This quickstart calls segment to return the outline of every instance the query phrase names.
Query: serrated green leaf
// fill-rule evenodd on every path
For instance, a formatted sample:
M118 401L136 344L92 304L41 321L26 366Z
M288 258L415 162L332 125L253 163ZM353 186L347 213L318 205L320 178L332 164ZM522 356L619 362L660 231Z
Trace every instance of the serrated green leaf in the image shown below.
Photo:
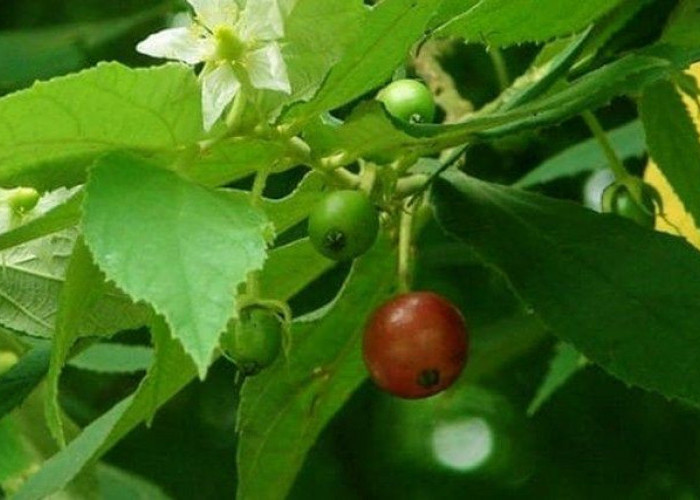
M367 34L362 24L367 13L362 0L298 0L285 23L285 39L289 42L283 49L284 55L290 69L289 75L293 91L290 100L309 100L318 89L328 71L336 64L349 44L360 32ZM317 49L323 46L323 50Z
M53 334L55 317L58 306L58 295L64 280L66 266L75 241L76 230L69 230L47 236L0 252L0 323L8 328L35 336L49 337ZM134 304L122 293L112 287L108 287L103 296L96 304L80 326L79 335L108 335L124 329L135 328L144 325L144 308Z
M81 213L80 209L82 202L82 192L78 191L74 193L64 190L71 197L62 198L60 203L50 205L43 210L41 204L45 198L41 199L39 205L33 210L27 220L23 220L21 225L6 230L0 234L0 251L55 233L62 231L76 225L79 221Z
M443 0L437 9L435 15L430 23L430 28L434 29L463 14L480 2L482 0Z
M474 140L492 139L534 128L557 124L588 109L593 109L608 103L613 97L635 92L673 72L673 65L665 59L632 55L614 62L582 77L560 91L511 110L475 115L453 125L414 125L391 118L377 102L368 102L360 104L342 126L336 127L315 123L309 131L308 140L314 149L326 154L338 154L344 152L351 158L376 155L390 156L398 152L422 155L433 153Z
M297 107L291 115L310 117L343 105L386 82L391 76L396 67L404 61L411 46L421 37L440 2L439 0L384 0L366 15L363 24L363 28L349 45L343 56L331 70L319 92L309 103Z
M598 142L595 138L591 138L567 149L542 163L512 185L515 187L526 188L549 182L556 179L575 176L585 172L601 169L609 166L607 159ZM637 119L627 124L611 131L607 135L611 145L619 158L623 160L630 158L643 156L646 151L646 146L642 124Z
M552 358L550 364L549 369L544 379L538 388L537 392L527 409L527 414L532 417L552 395L558 390L574 375L585 366L586 362L585 358L575 349L570 344L564 343L557 344L556 352Z
M696 340L698 319L694 313L700 310L700 282L687 278L700 272L700 254L683 239L644 229L625 219L612 215L601 215L574 204L480 181L455 173L435 184L434 199L440 224L452 235L471 246L484 262L502 271L528 309L537 314L553 333L571 344L589 359L627 383L658 392L666 396L700 404L700 347Z
M523 114L530 116L513 120L509 125L489 130L478 135L485 138L492 138L533 128L557 124L586 110L591 110L606 105L615 97L636 93L647 86L666 77L676 71L671 61L662 58L631 54L604 66L579 78L559 92L544 97L510 112L514 115Z
M499 97L495 102L487 106L487 109L496 109L500 111L506 111L527 103L542 95L564 76L576 61L583 49L590 45L590 41L593 35L593 30L589 29L578 35L573 37L569 40L563 40L545 46L540 52L535 62L531 65L526 73L514 81Z
M99 373L132 373L147 370L152 363L153 357L153 349L144 346L120 344L114 343L99 343L91 346L70 360L68 364L72 367L83 370L87 370Z
M238 498L242 500L265 498L285 498L309 450L324 427L366 377L366 371L361 358L362 327L371 311L391 294L395 286L395 259L387 241L381 241L371 251L356 262L353 270L338 298L327 308L305 319L295 322L292 327L292 347L287 360L282 359L262 373L246 381L242 389L238 417L239 440L238 449Z
M609 48L615 37L628 28L634 31L635 27L633 23L636 17L643 8L654 0L622 0L593 26L593 32L590 40L579 62L578 66L582 66L590 63L598 56L602 58L612 55L615 51Z
M696 221L700 221L700 148L700 139L692 119L678 92L670 82L661 82L647 88L641 97L639 108L650 154L688 211Z
M105 287L104 278L102 274L95 264L89 251L81 237L79 237L74 246L71 258L66 271L64 283L59 294L58 309L55 325L55 332L53 336L49 371L47 378L47 393L45 401L45 412L47 424L52 435L61 447L66 446L61 417L61 412L58 400L59 378L71 347L79 335L80 327L103 293Z
M137 425L150 418L154 409L161 406L186 385L193 380L197 372L191 360L183 350L180 343L170 338L167 331L156 330L153 335L156 342L155 359L151 369L134 395L128 397L90 424L78 438L68 444L66 448L47 461L39 472L28 480L18 497L19 500L41 498L58 490L67 484L89 463L106 452ZM269 260L270 270L263 270L262 280L270 297L287 300L291 297L281 287L290 290L299 289L322 273L326 268L326 262L318 261L309 264L318 266L315 274L308 272L298 277L283 266L274 264L276 259L283 257L284 252L272 252ZM297 279L308 280L302 283L290 283ZM161 323L158 328L165 328Z
M86 240L98 264L110 280L136 300L149 302L158 313L163 315L175 335L195 361L201 376L205 375L220 335L235 312L235 299L238 285L244 282L248 273L261 268L266 257L266 238L268 223L262 213L252 207L243 193L212 191L186 181L174 174L135 156L116 154L100 159L92 170L86 189L83 228Z
M0 376L0 420L21 403L36 387L46 374L48 370L51 350L49 345L42 345L34 348L24 355L20 359L11 369Z
M581 30L613 8L621 0L590 0L586 2L575 0L483 0L470 9L446 23L435 31L435 36L459 36L471 42L482 42L490 46L505 46L527 42L543 42L555 37L572 34Z
M292 92L288 95L278 92L265 92L261 104L263 108L278 113L282 105L300 101L307 101L312 98L322 84L326 75L342 56L350 42L364 32L362 24L367 11L362 0L296 0L291 11L285 20L285 42L282 47L283 56L286 63Z
M102 63L96 67L79 73L42 83L0 99L0 186L28 185L43 190L85 182L87 168L97 157L111 151L134 150L168 155L178 148L194 143L202 134L199 85L191 69L184 65L172 64L146 69L131 69L116 63Z

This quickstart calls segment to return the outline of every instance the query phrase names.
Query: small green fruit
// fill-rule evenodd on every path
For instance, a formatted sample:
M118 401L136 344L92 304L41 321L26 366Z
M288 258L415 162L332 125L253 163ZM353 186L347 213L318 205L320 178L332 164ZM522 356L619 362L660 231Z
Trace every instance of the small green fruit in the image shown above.
M329 258L340 261L354 258L366 252L372 245L376 239L379 228L378 214L367 197L363 192L348 190L342 190L331 193L325 197L315 206L310 215L308 225L308 230L311 242L320 253Z
M240 316L233 329L226 332L223 337L221 344L224 351L234 362L242 374L248 376L255 375L273 363L281 351L283 326L278 316L272 311L263 307L253 306L241 311Z
M430 90L423 84L417 80L405 79L392 82L379 92L376 98L383 103L389 113L394 116L402 120L414 123L430 123L434 120L435 114L435 104L433 96Z

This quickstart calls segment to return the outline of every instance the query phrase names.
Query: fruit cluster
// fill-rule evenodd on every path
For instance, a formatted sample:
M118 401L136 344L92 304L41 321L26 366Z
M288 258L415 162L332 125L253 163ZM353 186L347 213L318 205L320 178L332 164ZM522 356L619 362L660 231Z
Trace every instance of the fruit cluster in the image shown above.
M410 292L396 296L379 307L368 321L364 331L363 350L364 361L371 377L380 388L402 398L423 398L441 392L455 382L467 360L469 340L464 320L457 308L444 298L432 292ZM327 194L313 207L308 220L308 232L311 243L319 253L333 260L346 261L360 256L369 250L377 238L380 227L379 212L366 192L361 189L339 189ZM281 349L282 323L276 314L262 307L254 307L243 310L234 329L227 333L222 341L223 350L237 365L243 375L253 375L273 362ZM430 90L418 81L405 79L393 82L378 93L377 98L392 118L411 123L425 123L433 121L435 114L435 104Z

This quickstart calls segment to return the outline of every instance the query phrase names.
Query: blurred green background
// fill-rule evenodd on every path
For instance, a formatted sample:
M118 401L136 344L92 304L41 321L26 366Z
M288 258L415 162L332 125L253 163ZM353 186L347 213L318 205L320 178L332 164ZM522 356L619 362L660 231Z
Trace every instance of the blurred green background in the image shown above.
M525 414L555 351L555 341L517 302L501 279L476 263L467 250L455 245L431 225L422 236L417 286L442 293L459 305L469 319L479 360L453 391L425 401L399 401L366 384L329 426L313 449L293 491L292 498L379 499L491 498L620 499L700 499L700 416L696 410L626 386L591 365L581 370L531 418ZM131 65L159 64L134 52L135 43L170 21L170 14L187 6L183 2L75 0L3 0L0 4L0 94L16 91L44 79L89 67L101 60L118 60ZM151 428L139 427L105 457L107 462L151 480L175 499L230 498L235 487L235 443L236 374L233 366L222 360L212 369L207 381L192 384L159 412ZM555 128L473 148L465 164L470 173L494 181L511 183L550 156L590 136L582 122L574 120ZM135 387L139 377L104 376L68 367L62 380L63 404L74 420L84 426ZM457 46L442 63L454 75L462 95L478 107L497 95L500 86L489 54L480 46ZM656 2L654 17L642 9L635 25L611 42L609 51L632 47L654 37L675 1ZM348 269L341 265L291 301L296 314L314 309L333 296ZM635 118L634 104L621 98L598 114L608 129ZM503 52L511 78L522 72L537 53L538 46L521 46ZM552 196L580 200L586 175L547 184L542 190ZM267 193L287 193L299 175L276 175ZM142 343L147 341L144 331L121 334L121 341ZM638 159L630 165L639 172L645 162Z

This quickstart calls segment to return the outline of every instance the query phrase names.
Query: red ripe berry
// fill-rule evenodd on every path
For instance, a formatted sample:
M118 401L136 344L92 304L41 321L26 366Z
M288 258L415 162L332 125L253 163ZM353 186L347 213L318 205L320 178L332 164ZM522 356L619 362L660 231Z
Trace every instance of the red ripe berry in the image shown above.
M405 398L424 398L442 391L451 385L458 377L466 363L469 345L468 333L462 316L456 307L442 297L432 292L412 292L395 297L378 308L371 317L365 329L363 344L364 360L372 378L379 387L397 396Z

